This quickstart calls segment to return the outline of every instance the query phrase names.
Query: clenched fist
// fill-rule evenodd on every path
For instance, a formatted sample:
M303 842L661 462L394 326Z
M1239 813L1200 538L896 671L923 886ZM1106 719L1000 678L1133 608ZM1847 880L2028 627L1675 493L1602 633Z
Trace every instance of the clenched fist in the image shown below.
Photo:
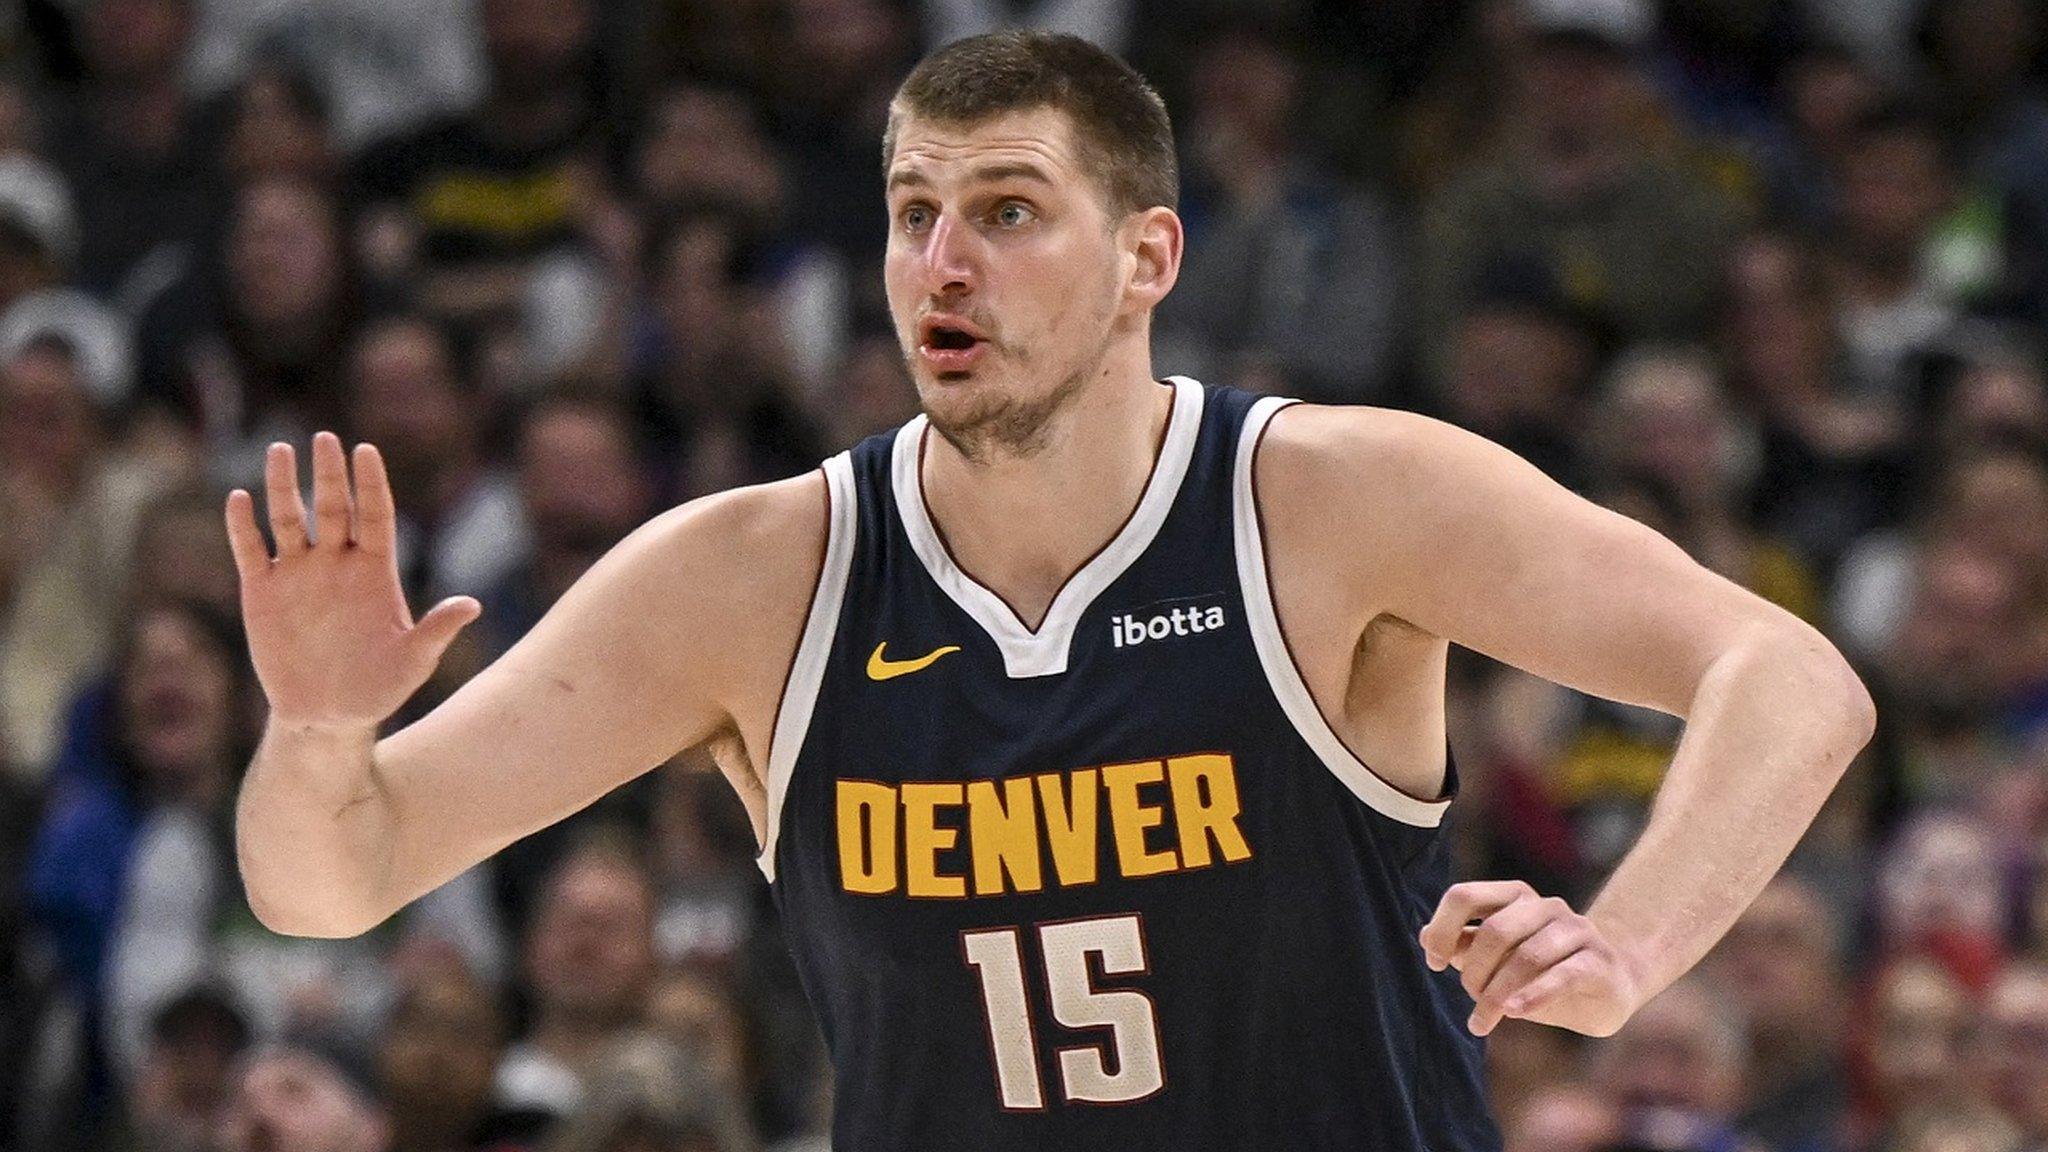
M1504 1016L1525 1019L1602 1037L1616 1032L1641 1004L1640 982L1625 953L1588 917L1578 914L1560 897L1543 897L1522 881L1463 882L1449 888L1419 938L1431 969L1456 968L1476 1005L1467 1025L1475 1035L1487 1035Z

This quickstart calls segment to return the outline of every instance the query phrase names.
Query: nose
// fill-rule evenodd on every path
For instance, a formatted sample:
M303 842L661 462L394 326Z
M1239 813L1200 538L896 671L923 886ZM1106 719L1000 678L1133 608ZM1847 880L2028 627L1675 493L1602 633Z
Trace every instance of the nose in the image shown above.
M925 269L928 282L927 286L933 296L973 291L978 279L978 259L975 249L978 238L973 229L965 226L955 216L943 213L933 225L925 246Z

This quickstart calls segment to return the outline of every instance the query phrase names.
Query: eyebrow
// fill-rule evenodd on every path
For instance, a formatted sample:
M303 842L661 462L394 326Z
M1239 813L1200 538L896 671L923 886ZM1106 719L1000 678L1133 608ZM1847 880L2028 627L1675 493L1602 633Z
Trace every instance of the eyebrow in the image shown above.
M1055 182L1041 169L1030 163L1010 162L987 165L973 170L968 175L969 181L986 183L1010 179L1032 180L1050 186ZM917 169L899 169L891 175L886 190L893 192L897 187L912 186L930 187L930 181Z

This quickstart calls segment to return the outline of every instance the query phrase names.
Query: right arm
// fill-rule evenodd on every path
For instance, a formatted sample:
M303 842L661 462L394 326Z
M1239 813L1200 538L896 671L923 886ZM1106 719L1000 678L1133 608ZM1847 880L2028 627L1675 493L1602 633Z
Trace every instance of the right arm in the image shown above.
M237 850L252 909L271 929L301 936L355 936L512 842L586 806L613 788L718 732L747 729L734 716L768 707L809 602L824 532L825 503L818 474L696 500L650 520L592 567L520 642L428 715L379 741L376 727L422 684L455 634L481 610L467 597L445 601L414 625L397 587L390 491L374 448L357 447L353 501L340 442L323 433L314 443L315 542L309 544L289 447L273 445L266 487L278 558L264 550L248 493L232 494L228 510L253 658L272 707L271 720L237 802Z

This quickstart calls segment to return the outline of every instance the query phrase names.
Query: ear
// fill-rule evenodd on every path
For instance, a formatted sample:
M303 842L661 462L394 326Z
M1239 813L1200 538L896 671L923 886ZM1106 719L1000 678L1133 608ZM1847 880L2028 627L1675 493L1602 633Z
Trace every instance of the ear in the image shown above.
M1158 206L1129 215L1120 231L1119 236L1130 270L1125 292L1126 301L1135 311L1149 312L1170 292L1177 280L1184 244L1183 226L1177 214L1170 208Z

